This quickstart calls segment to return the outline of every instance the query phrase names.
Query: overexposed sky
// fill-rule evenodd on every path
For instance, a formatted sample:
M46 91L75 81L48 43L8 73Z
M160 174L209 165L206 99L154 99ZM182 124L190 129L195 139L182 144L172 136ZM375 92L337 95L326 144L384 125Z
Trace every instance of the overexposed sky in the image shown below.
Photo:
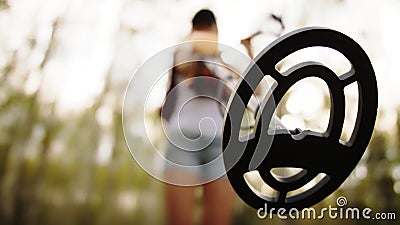
M220 42L244 51L238 41L269 23L266 19L270 12L281 16L286 26L285 33L304 26L324 26L343 32L356 40L364 48L371 59L376 72L379 88L379 102L382 109L392 110L400 105L400 93L398 87L400 80L397 70L397 61L400 50L400 32L396 23L400 20L400 2L393 0L380 1L374 0L346 0L340 1L328 0L324 1L312 0L273 0L269 1L259 0L250 2L244 0L198 1L194 0L180 1L155 0L151 1L137 0L130 1L126 0L9 0L10 8L0 11L0 68L4 67L16 50L20 74L30 73L27 92L34 91L40 76L44 76L43 89L45 93L41 95L44 101L56 101L59 112L75 111L90 106L94 97L103 89L105 75L111 71L116 82L127 84L130 77L143 62L157 52L180 41L190 30L190 21L195 12L202 8L210 8L215 12L220 30ZM56 42L48 63L42 71L37 69L47 47L51 32L51 26L58 17L59 25L56 34ZM256 52L260 51L273 37L264 36L254 40L254 47ZM29 42L32 38L36 38L36 46L30 50Z

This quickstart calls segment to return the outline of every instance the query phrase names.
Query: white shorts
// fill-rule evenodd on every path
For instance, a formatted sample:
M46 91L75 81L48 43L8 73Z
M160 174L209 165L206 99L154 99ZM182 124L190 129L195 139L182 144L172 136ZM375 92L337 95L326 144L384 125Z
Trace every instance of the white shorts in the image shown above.
M188 135L184 136L178 131L176 132L169 132L168 139L167 149L165 157L166 157L167 161L165 168L166 170L175 169L183 170L198 176L201 180L201 182L205 182L223 178L227 178L222 155L222 140L220 136L214 138L208 137L199 137L199 135Z

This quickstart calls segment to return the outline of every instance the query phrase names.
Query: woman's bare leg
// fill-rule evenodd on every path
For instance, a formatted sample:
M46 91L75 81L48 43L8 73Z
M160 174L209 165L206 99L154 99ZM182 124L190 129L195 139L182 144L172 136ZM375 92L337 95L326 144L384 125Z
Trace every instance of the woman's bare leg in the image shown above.
M233 214L235 198L235 194L233 189L227 179L220 179L204 185L203 200L203 208L202 225L227 225L231 224Z
M195 187L189 187L167 184L165 185L166 205L166 220L168 225L189 225L193 224L194 220L195 196ZM181 171L173 170L166 173L168 180L177 179L189 179L195 181L197 178L192 174Z

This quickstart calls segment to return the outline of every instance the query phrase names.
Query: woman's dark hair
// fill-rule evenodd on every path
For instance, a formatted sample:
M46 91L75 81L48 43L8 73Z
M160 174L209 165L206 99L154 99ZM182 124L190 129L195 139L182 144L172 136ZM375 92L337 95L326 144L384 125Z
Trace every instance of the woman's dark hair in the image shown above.
M213 12L207 9L203 9L196 13L196 14L192 20L192 25L194 30L199 30L206 29L216 24L216 20L214 15Z

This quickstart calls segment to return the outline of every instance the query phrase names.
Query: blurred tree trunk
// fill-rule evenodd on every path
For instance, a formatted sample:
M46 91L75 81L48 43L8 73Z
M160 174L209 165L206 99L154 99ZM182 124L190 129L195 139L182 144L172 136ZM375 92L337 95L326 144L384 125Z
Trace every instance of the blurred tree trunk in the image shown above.
M9 207L4 203L8 201L5 199L6 191L2 192L1 190L5 190L6 188L4 185L5 181L5 177L7 173L7 167L9 159L10 151L13 145L13 137L16 135L18 127L11 122L12 126L1 125L5 127L1 127L2 131L2 136L0 144L0 221L2 221L6 224L10 223L11 218L10 213ZM7 85L8 78L13 72L15 68L17 52L14 52L12 57L3 70L1 75L0 86L0 92L8 92L8 98L0 107L0 116L7 116L11 107L17 99L13 99L18 95L13 91L9 90L8 83Z
M122 124L122 114L118 110L114 111L113 124L113 136L114 142L112 148L112 152L110 162L108 165L107 169L105 187L102 193L103 201L106 204L112 202L113 198L112 192L115 192L117 180L118 167L119 161L117 160L118 156L119 150L123 149L125 142L120 140L124 140Z
M34 223L40 222L41 208L37 206L40 205L40 195L42 186L46 172L48 168L48 155L50 151L52 141L53 141L58 133L60 125L56 120L52 118L48 118L48 122L44 122L45 126L45 132L42 141L42 147L38 157L38 163L37 161L38 166L32 175L32 179L30 191L30 197L27 203L28 205L24 206L28 209L28 221L35 221Z
M4 142L0 142L0 184L2 184L3 179L6 173L6 168L9 151L11 147L12 143L12 139L10 138L4 138ZM0 82L0 91L7 91L9 90L4 90L7 82L7 78L9 77L10 73L12 73L15 67L16 61L16 53L15 51L10 61L5 67L2 74ZM2 105L0 107L0 116L3 116L6 110L9 109L10 105L13 103L12 98L8 98L6 102ZM15 132L16 127L12 126L9 130L5 131L10 134ZM0 208L0 220L1 218L1 210ZM0 203L1 201L1 193L0 195Z
M14 140L13 150L17 152L15 165L16 164L14 176L15 180L12 186L11 192L13 197L13 203L12 201L13 208L11 223L15 225L23 224L24 213L26 204L30 204L27 201L26 202L29 188L28 177L28 166L24 156L24 151L28 143L28 139L32 133L33 127L35 123L35 117L37 108L36 105L36 99L31 97L32 98L28 98L24 105L26 116L20 120L19 120L17 125L19 129L16 136Z

